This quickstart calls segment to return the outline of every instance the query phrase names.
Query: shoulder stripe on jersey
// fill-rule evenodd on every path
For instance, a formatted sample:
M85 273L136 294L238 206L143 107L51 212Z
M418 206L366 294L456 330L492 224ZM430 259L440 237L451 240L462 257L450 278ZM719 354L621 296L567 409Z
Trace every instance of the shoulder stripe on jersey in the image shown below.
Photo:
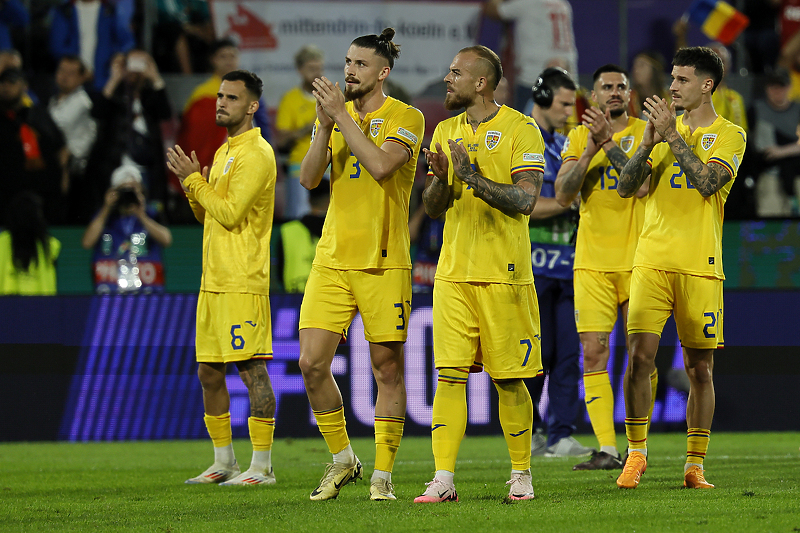
M561 162L577 161L579 158L573 155L571 155L564 157Z
M528 171L544 171L544 165L525 165L517 167L511 169L511 175L521 172Z
M719 164L725 168L730 174L732 178L734 176L734 172L733 168L728 162L723 160L723 159L717 157L713 157L709 159L709 163L713 162Z
M413 148L411 144L410 144L406 141L398 137L394 136L388 136L384 139L387 141L392 141L397 142L405 146L410 150L414 149Z
M387 138L386 137L385 142L393 142L402 146L409 153L409 157L413 157L413 152L411 148L406 144L402 142L395 138Z

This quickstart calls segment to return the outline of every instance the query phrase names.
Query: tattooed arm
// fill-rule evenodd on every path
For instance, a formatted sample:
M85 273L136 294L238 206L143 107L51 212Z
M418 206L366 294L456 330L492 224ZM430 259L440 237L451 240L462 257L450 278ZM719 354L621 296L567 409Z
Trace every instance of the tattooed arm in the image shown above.
M691 183L703 197L712 196L731 180L732 176L724 166L714 163L704 164L688 146L682 137L677 134L667 141L681 168Z
M477 173L471 166L468 155L464 147L448 139L455 175L464 182L473 187L475 196L482 199L488 204L512 216L517 213L530 215L538 199L543 181L543 171L528 171L520 172L512 176L513 184L503 184L497 183Z
M427 176L425 188L422 197L426 213L433 218L437 218L446 211L450 203L450 188L448 185L448 175L449 161L442 148L441 144L437 142L435 148L435 152L422 148L427 162L433 174Z
M651 173L651 169L647 164L647 160L652 149L652 146L649 147L642 143L627 163L619 174L619 180L617 192L621 197L626 198L632 197L640 188Z

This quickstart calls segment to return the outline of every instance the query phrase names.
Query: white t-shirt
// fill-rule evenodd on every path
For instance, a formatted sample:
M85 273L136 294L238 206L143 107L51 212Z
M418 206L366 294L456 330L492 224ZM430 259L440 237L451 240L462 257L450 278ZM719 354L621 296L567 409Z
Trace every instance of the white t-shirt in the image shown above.
M517 85L533 85L549 61L554 58L564 59L568 65L567 70L577 78L577 55L572 22L572 8L567 0L508 0L498 4L498 12L504 21L515 22L515 64L517 71Z
M94 71L95 59L95 54L97 43L97 26L101 4L99 0L89 2L79 1L75 2L76 11L77 11L80 40L80 57L84 64L90 71Z

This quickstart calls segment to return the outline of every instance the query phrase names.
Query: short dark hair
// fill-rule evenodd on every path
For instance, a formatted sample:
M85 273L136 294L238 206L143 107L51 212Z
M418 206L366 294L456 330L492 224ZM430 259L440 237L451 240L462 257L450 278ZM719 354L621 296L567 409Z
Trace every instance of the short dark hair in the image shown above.
M475 53L478 57L487 61L491 64L492 68L488 77L493 86L493 90L496 89L500 81L503 77L503 70L501 61L498 55L494 51L487 47L482 45L477 45L460 49L459 54L466 52Z
M217 53L220 49L230 47L236 48L238 51L238 47L234 41L228 38L225 38L214 41L209 48L209 57L211 57Z
M256 100L260 99L263 91L263 82L255 73L245 70L235 70L225 74L222 78L223 81L242 81L249 92L256 97Z
M594 84L599 78L602 74L607 73L619 73L624 75L627 79L631 79L628 71L618 65L609 63L602 66L598 68L594 71L592 80Z
M83 76L86 72L86 67L83 61L80 56L76 55L65 55L60 58L59 63L66 61L76 63L79 65L79 73Z
M723 78L724 72L724 67L721 58L711 48L705 47L686 47L678 50L675 55L672 62L673 66L688 67L693 67L696 73L701 73L710 77L713 82L712 95Z
M392 28L385 28L380 35L372 34L359 37L353 40L351 46L373 50L375 54L385 58L389 64L390 69L394 67L394 60L398 58L400 54L400 46L392 41L396 31Z

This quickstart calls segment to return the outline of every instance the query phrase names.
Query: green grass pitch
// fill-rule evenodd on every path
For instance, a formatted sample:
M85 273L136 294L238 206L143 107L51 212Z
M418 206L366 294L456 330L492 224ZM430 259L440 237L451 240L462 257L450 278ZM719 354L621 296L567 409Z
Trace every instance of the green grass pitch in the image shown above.
M353 446L365 466L365 481L344 487L337 501L310 502L308 498L330 457L322 439L279 439L273 447L273 463L278 483L268 487L231 487L184 485L184 480L204 470L213 459L210 441L130 442L77 444L61 443L17 443L0 445L0 530L5 531L111 531L128 530L162 532L265 532L469 531L606 532L800 532L800 433L713 433L706 465L707 479L718 487L713 490L686 490L681 487L686 438L680 434L653 434L649 439L650 464L637 490L618 490L614 482L618 472L572 472L573 459L534 458L532 468L536 500L510 503L505 498L510 466L503 437L467 437L461 447L455 480L461 502L440 504L413 504L413 498L421 493L434 470L429 438L404 438L393 474L398 502L369 502L367 481L373 467L374 445L371 439L354 439ZM251 447L248 440L233 443L243 470L249 464ZM582 436L583 443L593 442L593 436Z

